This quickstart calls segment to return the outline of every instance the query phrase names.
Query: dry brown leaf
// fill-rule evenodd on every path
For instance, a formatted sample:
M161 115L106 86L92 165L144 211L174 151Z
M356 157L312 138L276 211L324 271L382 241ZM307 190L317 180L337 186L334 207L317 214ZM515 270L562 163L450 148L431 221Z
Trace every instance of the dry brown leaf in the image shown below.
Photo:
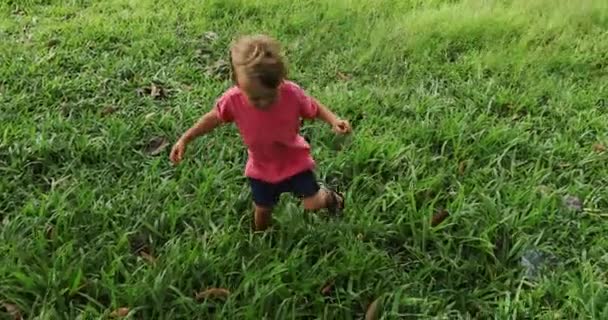
M195 51L195 56L199 58L199 60L203 61L207 61L210 57L213 52L210 48L200 48Z
M139 254L142 258L151 264L155 264L156 262L156 258L149 253L145 251L141 251Z
M336 74L337 77L342 81L348 81L352 78L350 76L342 72L338 71Z
M146 147L145 152L149 155L154 156L158 155L162 152L169 146L169 142L166 138L162 137L154 137L149 141L147 146Z
M431 226L434 227L440 224L449 216L449 212L448 211L444 209L439 209L433 216L431 222Z
M157 98L161 96L162 92L162 88L154 84L152 84L150 88L150 96L154 97L152 98Z
M230 65L227 61L223 59L220 59L205 68L205 70L207 75L212 77L221 78L226 78L229 76L230 72Z
M113 317L120 317L120 318L128 316L130 309L126 307L121 307L111 312L110 316Z
M52 239L54 234L54 226L52 224L48 224L45 228L45 236L47 240Z
M210 288L200 292L196 293L195 298L195 299L199 301L209 299L213 299L220 298L224 299L228 297L230 295L230 291L224 288Z
M458 168L458 172L460 175L464 175L466 168L466 161L461 161L459 164Z
M595 143L593 146L593 150L598 153L602 153L607 151L608 150L606 146L604 144L600 143Z
M217 40L219 36L218 35L218 34L212 31L206 31L202 36L202 40L206 42L213 42Z
M368 307L365 316L365 320L376 320L380 318L380 304L381 306L380 298L378 298L372 302Z
M46 46L50 48L50 47L54 47L58 45L59 43L60 45L60 40L59 40L55 38L54 39L50 39L46 44Z
M331 295L335 285L335 281L333 279L329 279L331 280L326 281L320 291L323 296L327 296Z
M155 112L151 112L151 113L146 114L144 117L145 120L149 120L153 117L154 117L156 113Z
M21 320L24 318L23 317L20 310L18 306L14 304L6 302L2 302L2 306L6 311L12 318L14 320Z
M24 15L27 13L22 9L17 7L17 8L14 9L11 13L14 15Z
M537 189L538 192L545 196L548 196L552 191L552 189L548 186L544 185L540 185Z
M115 113L118 109L114 106L107 106L101 112L101 114L102 116L106 116Z
M166 98L168 95L168 90L161 85L159 84L153 83L149 86L145 87L143 87L136 89L136 93L140 96L149 96L153 98L154 99L158 100Z

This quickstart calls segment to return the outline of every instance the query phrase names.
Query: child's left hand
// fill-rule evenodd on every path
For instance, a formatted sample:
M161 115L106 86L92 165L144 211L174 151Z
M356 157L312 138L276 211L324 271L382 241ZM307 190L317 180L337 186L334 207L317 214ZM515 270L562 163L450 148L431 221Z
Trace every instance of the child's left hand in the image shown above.
M340 119L338 119L333 123L332 128L335 133L340 134L346 134L351 133L352 129L348 121Z

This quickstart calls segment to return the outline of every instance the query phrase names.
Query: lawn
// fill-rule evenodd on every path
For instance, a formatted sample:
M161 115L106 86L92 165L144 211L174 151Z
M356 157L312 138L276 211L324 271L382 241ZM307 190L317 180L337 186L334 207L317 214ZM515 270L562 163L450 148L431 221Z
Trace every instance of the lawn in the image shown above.
M133 319L362 319L372 301L382 318L608 319L608 21L607 0L443 0L307 0L109 1L3 0L0 9L0 319L87 319L110 318L126 312ZM168 160L169 147L231 84L226 62L228 45L238 34L267 33L283 42L293 80L354 124L354 135L338 140L323 123L306 123L303 130L312 143L321 179L339 182L349 205L342 218L305 213L294 199L285 197L276 211L271 231L252 233L250 192L242 171L247 155L234 128L227 126L191 144L184 162L175 168ZM449 217L433 223L431 217L440 213Z

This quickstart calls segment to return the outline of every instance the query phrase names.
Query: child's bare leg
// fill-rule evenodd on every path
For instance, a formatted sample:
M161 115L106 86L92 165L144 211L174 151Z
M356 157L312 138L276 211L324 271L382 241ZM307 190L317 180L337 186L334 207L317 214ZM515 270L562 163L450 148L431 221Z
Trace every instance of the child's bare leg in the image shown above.
M254 216L254 227L255 231L263 231L267 229L270 225L272 217L272 209L255 205Z

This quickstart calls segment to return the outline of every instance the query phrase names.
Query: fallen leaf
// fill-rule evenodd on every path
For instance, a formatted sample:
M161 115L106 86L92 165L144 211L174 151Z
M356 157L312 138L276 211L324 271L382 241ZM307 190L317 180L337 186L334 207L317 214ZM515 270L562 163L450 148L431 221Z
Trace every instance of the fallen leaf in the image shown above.
M50 48L50 47L54 47L58 45L59 43L60 45L60 40L59 40L55 38L54 38L47 41L46 46Z
M368 307L365 316L365 320L376 320L380 318L380 307L381 305L380 298L378 298L372 302Z
M552 191L552 189L548 186L544 185L540 185L537 189L538 192L545 196L548 196Z
M14 15L24 15L27 13L22 9L17 7L17 8L14 9L11 13Z
M154 97L152 98L157 98L161 96L162 94L162 88L154 84L152 84L150 88L150 96Z
M149 244L149 242L145 233L139 232L129 236L128 239L131 251L134 255L140 255L141 252L150 252L148 242Z
M147 252L145 251L141 251L139 254L143 259L152 264L155 264L156 262L156 258Z
M118 109L114 106L107 106L101 112L101 114L102 116L106 116L115 113Z
M458 172L460 175L464 175L466 168L466 161L461 161L459 164L458 168Z
M205 61L210 57L213 52L210 48L206 48L200 48L195 51L195 54L200 60Z
M150 248L148 239L144 233L138 233L133 235L129 236L129 242L131 251L134 255L138 255L151 264L155 264L156 258L152 254Z
M343 81L348 81L352 78L350 76L342 72L338 71L336 74L339 79Z
M47 224L45 228L45 236L47 240L52 239L54 234L54 226L51 224Z
M581 199L575 196L570 195L566 195L562 200L564 206L569 209L571 210L578 211L582 211L583 207L583 205Z
M158 100L166 98L168 95L168 90L161 85L159 84L153 83L149 86L145 87L143 87L136 89L136 93L140 96L149 96L153 98L154 99Z
M126 307L121 307L111 312L110 316L113 317L120 317L120 318L128 316L130 309Z
M17 305L5 302L1 302L3 307L10 316L15 320L22 320L23 318L20 310L18 306Z
M595 143L593 146L593 150L598 153L602 153L607 151L608 150L606 146L604 144L600 143Z
M146 147L145 152L149 155L154 156L158 155L164 151L169 145L169 141L166 138L162 137L154 137L149 141L147 146Z
M74 13L69 13L63 16L63 20L69 20L74 18L75 16L76 18L76 14Z
M335 285L335 281L333 279L329 279L331 280L326 281L321 289L321 293L323 296L327 296L331 295Z
M213 299L220 298L224 299L228 297L230 295L230 291L224 288L210 288L200 292L196 293L195 298L195 299L199 301L209 299Z
M207 42L213 42L217 40L218 38L218 34L212 31L208 31L202 34L202 40L204 40Z
M209 76L219 78L226 78L229 76L230 72L230 65L227 61L223 59L219 59L212 64L206 67L205 69L205 73Z
M148 120L155 116L155 112L151 112L151 113L146 114L144 117L145 120Z
M439 209L433 216L431 222L431 226L434 227L440 224L449 216L449 212L448 211L444 209Z

